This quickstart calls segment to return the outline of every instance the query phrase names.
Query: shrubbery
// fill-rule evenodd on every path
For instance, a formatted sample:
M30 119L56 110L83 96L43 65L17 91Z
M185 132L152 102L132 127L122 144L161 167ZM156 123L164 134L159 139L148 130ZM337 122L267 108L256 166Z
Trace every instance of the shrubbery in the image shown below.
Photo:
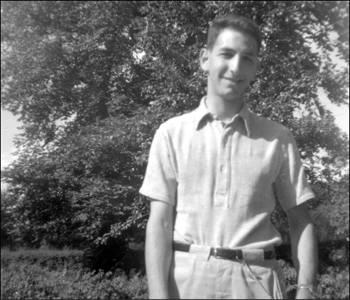
M96 274L89 272L63 269L59 270L50 270L37 265L13 263L9 266L1 270L1 299L43 298L68 299L147 299L147 288L146 277L142 277L138 274L133 274L130 279L123 273L116 272L116 274L100 272Z
M45 251L20 251L19 253L6 251L2 251L1 258L1 299L45 298L64 299L146 299L148 295L146 277L132 269L128 277L123 270L117 269L114 273L101 271L96 273L87 268L83 268L80 264L72 264L70 260L75 255L57 255L59 251ZM65 257L62 264L54 263L42 264L44 256L47 258L51 256L51 261L56 262L58 257Z
M64 266L73 269L71 268L79 269L84 268L83 261L83 251L79 250L70 250L66 249L62 250L48 249L43 248L39 249L19 249L16 251L10 251L6 248L1 250L1 267L8 267L16 263L25 265L28 264L33 265L35 264L41 267L46 267L50 269L58 269Z

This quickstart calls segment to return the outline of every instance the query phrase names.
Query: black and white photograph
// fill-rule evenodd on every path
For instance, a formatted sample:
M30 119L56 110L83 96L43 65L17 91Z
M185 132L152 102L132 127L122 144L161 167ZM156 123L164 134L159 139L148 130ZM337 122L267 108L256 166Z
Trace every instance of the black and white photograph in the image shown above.
M349 299L349 1L1 1L1 299Z

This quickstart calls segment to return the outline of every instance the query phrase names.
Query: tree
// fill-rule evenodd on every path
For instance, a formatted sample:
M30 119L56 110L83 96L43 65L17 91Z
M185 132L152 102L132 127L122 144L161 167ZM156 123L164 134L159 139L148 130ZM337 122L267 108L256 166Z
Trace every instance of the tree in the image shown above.
M320 200L310 204L314 211L321 205L334 205L334 188L342 168L348 161L348 139L335 125L332 116L320 103L317 88L323 88L332 102L340 104L347 103L348 68L337 70L328 55L336 48L340 57L348 63L348 6L346 2L222 1L156 1L120 2L40 1L18 2L3 1L2 6L2 107L20 115L24 132L17 140L19 158L2 175L17 200L13 233L20 243L39 243L45 240L58 246L88 244L92 241L101 242L111 237L120 236L129 241L142 239L149 209L138 192L143 179L152 138L159 125L169 118L194 109L205 92L206 82L198 62L199 49L205 45L207 28L214 17L232 12L252 18L260 25L264 40L261 58L261 69L246 98L252 111L289 127L295 136L305 164L306 173ZM279 229L286 231L283 214L277 210L273 220L284 225ZM321 52L313 53L309 43L315 43ZM295 111L303 107L303 118L296 118ZM330 32L339 36L336 40L331 39Z

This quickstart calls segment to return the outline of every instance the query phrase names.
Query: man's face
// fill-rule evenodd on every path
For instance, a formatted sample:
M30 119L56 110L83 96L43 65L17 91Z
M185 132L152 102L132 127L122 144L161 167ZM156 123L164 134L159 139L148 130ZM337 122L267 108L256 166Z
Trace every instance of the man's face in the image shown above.
M258 66L258 44L254 37L249 34L243 33L239 31L231 29L225 29L219 34L213 47L212 50L202 49L200 59L202 69L208 72L208 96L218 97L226 101L232 101L243 96L244 93L249 86L251 81L254 80Z

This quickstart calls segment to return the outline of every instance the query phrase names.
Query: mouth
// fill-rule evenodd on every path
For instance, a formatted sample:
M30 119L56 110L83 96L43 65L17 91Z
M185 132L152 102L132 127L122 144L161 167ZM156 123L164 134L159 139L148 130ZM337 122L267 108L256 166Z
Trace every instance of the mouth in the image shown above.
M231 83L235 84L239 84L243 82L245 80L241 79L229 78L224 78Z

